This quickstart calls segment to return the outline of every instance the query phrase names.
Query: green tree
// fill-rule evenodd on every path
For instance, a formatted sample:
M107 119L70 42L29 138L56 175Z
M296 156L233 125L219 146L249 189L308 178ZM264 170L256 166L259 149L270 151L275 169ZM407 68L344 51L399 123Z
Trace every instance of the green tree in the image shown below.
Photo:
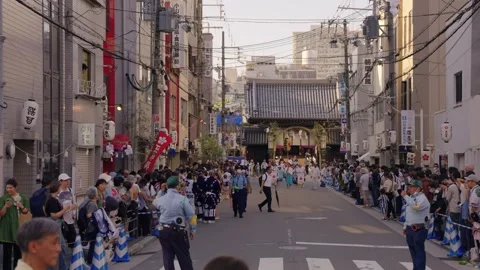
M214 161L218 160L218 159L222 158L223 152L223 148L220 146L215 138L208 135L204 135L199 139L200 145L200 157L202 161L206 162L207 160Z

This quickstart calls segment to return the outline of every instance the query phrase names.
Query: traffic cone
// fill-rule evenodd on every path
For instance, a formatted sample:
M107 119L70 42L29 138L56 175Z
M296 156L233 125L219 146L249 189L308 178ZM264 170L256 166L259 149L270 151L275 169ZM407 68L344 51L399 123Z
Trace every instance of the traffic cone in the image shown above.
M116 244L115 248L115 252L113 260L115 262L130 262L130 258L128 252L127 238L126 235L125 228L122 226L120 230L119 238L117 243Z
M69 269L72 270L87 270L87 267L85 263L83 249L80 236L78 235L77 235L75 240L72 257L71 258L71 264Z
M437 232L435 230L434 222L435 218L435 214L432 213L429 220L428 231L427 239L431 240L432 239L437 239L438 237Z
M92 264L90 270L108 270L108 266L105 254L105 251L103 243L103 237L99 234L98 234L95 241L95 245Z
M406 203L402 198L402 205L401 214L399 220L399 221L403 223L404 222L406 221L406 207L407 207Z
M447 222L450 223L451 227L450 236L450 250L448 254L446 255L449 257L461 257L463 256L465 252L462 247L460 238L458 233L449 216Z
M453 226L452 225L449 221L450 219L450 217L447 217L446 224L444 231L444 236L443 240L442 245L447 246L445 245L450 245L451 235L451 231Z

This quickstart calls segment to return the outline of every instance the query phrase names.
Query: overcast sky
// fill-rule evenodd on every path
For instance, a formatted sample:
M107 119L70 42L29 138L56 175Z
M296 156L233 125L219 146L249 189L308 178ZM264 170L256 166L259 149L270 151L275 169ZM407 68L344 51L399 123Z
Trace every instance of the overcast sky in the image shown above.
M253 55L274 55L278 58L285 57L276 62L287 63L293 61L289 58L292 53L292 41L291 37L293 31L309 31L310 25L319 24L323 19L343 18L351 15L352 21L351 27L355 29L359 26L359 18L363 18L366 11L361 14L353 10L337 11L338 6L345 6L365 8L369 5L370 0L252 0L204 0L205 5L224 4L226 22L222 22L218 17L220 13L220 6L204 6L204 17L216 16L218 18L207 18L203 20L213 26L224 26L226 46L230 47L257 44L257 45L244 47L242 51L243 61ZM211 29L210 31L214 36L214 65L221 64L221 29ZM240 66L244 65L234 59L229 59L225 61L227 67ZM238 50L228 48L226 52L226 58L236 58ZM280 39L284 39L275 43L259 44L260 43L271 42ZM286 21L286 23L274 23L280 20Z

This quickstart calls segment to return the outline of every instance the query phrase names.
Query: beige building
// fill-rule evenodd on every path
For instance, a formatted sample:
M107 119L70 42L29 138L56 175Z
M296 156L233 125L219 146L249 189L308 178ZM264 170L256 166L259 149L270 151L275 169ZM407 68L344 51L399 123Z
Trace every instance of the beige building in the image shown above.
M445 45L440 44L447 36L442 35L434 40L426 49L419 51L424 43L432 39L446 26L446 22L453 12L461 8L466 1L456 1L450 6L442 1L432 0L425 1L401 0L396 20L397 38L397 52L399 61L396 68L396 73L401 74L402 78L396 81L396 98L397 102L395 107L399 149L400 162L404 164L405 156L402 149L402 132L400 110L414 110L414 134L415 148L407 147L416 152L417 156L416 161L418 165L421 148L433 148L435 135L439 130L435 129L434 114L444 109L446 100L445 96L446 52ZM426 14L436 14L440 16L420 16ZM423 130L421 126L421 114L423 114ZM428 26L428 30L423 29Z

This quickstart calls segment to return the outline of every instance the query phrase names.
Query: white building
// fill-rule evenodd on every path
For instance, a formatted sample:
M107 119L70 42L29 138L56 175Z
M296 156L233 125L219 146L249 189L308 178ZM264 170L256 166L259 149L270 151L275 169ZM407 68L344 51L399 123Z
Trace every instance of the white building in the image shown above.
M246 78L259 78L270 79L277 78L278 71L276 65L275 56L253 56L251 61L247 61L246 68Z
M371 154L368 148L368 144L369 136L373 135L373 126L372 109L364 109L367 104L372 101L373 89L371 79L363 79L372 63L372 57L367 54L367 49L365 45L360 45L352 51L352 61L350 79L350 85L354 86L352 96L350 102L350 110L352 118L351 123L351 143L352 157L362 160L368 161ZM357 89L356 85L360 85Z
M480 168L480 126L476 124L480 105L480 80L476 76L480 71L480 62L476 61L480 58L480 47L476 44L480 37L480 22L478 12L468 21L459 30L446 44L446 49L449 53L446 56L446 77L445 81L446 109L435 114L435 148L434 161L438 163L442 160L442 167L454 166L460 170L464 169L465 165L474 164L477 174ZM447 143L442 140L440 126L447 121L451 123L453 131L451 140ZM447 33L448 36L459 26L458 22L451 27ZM470 15L470 11L462 17L466 18Z

